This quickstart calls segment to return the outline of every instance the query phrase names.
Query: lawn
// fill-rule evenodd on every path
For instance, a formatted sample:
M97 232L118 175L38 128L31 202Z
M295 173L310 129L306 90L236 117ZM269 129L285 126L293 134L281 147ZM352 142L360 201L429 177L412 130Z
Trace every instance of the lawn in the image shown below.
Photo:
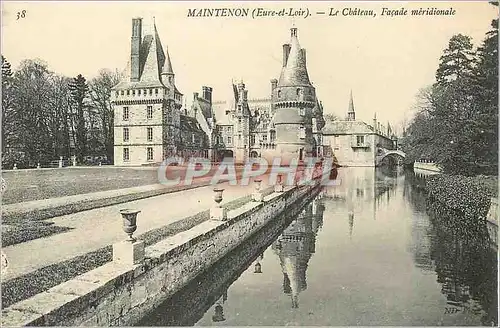
M2 198L2 204L10 204L29 201L46 199L103 191L155 184L159 183L157 167L149 167L127 168L121 167L105 166L103 167L71 168L73 167L49 169L11 170L2 172L2 176L6 181L6 189ZM183 181L186 171L186 167L170 166L166 175L169 180L178 177ZM206 176L213 176L219 168L214 165ZM240 174L243 168L238 166L235 173Z
M158 183L157 171L153 168L142 169L111 167L90 167L88 168L73 168L30 170L15 170L3 171L2 175L6 182L6 189L2 199L2 204L7 204L74 195L86 193L118 189L123 188L134 187Z

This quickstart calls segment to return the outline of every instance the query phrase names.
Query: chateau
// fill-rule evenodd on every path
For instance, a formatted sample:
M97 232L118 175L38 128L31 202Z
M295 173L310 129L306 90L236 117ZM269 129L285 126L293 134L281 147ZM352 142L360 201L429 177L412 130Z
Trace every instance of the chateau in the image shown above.
M175 76L168 49L164 52L155 24L151 33L143 36L142 18L133 18L130 59L124 79L112 89L112 102L114 110L115 165L140 165L159 163L168 156L193 157L204 157L216 162L231 156L236 163L243 163L248 157L281 158L283 163L295 158L302 160L307 156L319 156L323 154L321 129L324 125L322 105L316 97L316 92L310 81L307 70L305 49L301 48L297 36L297 29L292 27L290 42L283 45L283 62L280 78L271 80L271 95L264 99L250 100L244 82L230 84L232 97L226 101L212 102L212 87L203 86L201 95L196 91L190 108L182 107L183 95L175 86Z
M112 88L112 101L114 112L114 150L115 166L158 164L168 157L177 156L186 159L193 157L203 157L215 162L231 157L235 163L242 163L251 157L265 158L270 162L275 158L280 158L283 165L294 159L301 160L313 156L321 157L335 155L340 165L349 166L376 166L385 151L395 149L395 139L389 126L384 128L374 119L373 126L356 119L352 94L346 119L326 122L323 117L323 107L310 80L307 68L306 51L299 44L297 28L290 28L290 42L283 44L283 56L280 77L270 81L270 95L266 98L251 99L243 81L228 84L231 97L224 101L213 101L213 88L203 85L201 94L195 91L190 108L183 106L183 94L176 88L174 71L168 50L164 50L155 25L150 33L143 36L142 18L133 18L130 57L125 77L119 84Z
M390 157L384 155L394 153L397 146L397 140L389 123L385 126L378 122L375 112L372 125L356 119L353 96L351 92L346 119L341 120L328 121L322 131L324 139L324 149L326 157L332 154L336 156L338 163L344 166L378 166L382 159Z
M165 158L171 155L198 156L208 156L208 130L204 130L196 119L187 115L182 110L182 94L175 85L175 77L169 53L164 50L155 26L151 34L143 35L142 18L133 18L132 23L132 30L130 58L125 76L119 84L112 88L112 101L114 112L114 165L142 165L150 163L160 163Z

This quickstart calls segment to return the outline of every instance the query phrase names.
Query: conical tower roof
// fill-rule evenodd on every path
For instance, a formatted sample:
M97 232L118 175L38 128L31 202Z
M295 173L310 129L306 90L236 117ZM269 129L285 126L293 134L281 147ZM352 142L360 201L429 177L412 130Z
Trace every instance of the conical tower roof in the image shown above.
M291 33L290 50L287 61L286 66L282 70L278 85L279 86L309 85L311 85L308 74L306 65L306 61L305 50L301 48L297 37L297 28L291 28Z
M172 64L170 58L169 52L167 47L165 63L163 67L162 74L174 74Z

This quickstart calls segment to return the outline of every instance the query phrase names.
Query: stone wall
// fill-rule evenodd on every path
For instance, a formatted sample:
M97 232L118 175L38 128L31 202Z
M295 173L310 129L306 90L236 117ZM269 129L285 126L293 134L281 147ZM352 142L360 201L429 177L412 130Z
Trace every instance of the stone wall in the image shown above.
M264 198L264 202L251 202L229 213L226 221L210 220L179 234L172 236L146 248L146 258L143 263L136 265L126 265L112 262L98 268L28 299L15 304L2 311L2 326L47 325L69 326L78 325L107 326L132 325L138 322L145 315L170 297L207 268L224 256L286 209L290 211L294 204L301 205L313 197L320 186L288 187L283 193L274 193Z
M433 163L415 162L414 165L414 169L418 169L423 170L434 172L441 172L441 170L437 164Z

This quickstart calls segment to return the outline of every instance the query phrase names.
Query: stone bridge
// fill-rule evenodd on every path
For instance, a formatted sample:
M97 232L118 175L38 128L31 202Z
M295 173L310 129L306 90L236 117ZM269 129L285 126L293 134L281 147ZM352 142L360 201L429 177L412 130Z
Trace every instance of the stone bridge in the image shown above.
M383 160L389 156L390 157L394 159L395 163L399 164L403 162L401 161L406 158L406 154L403 151L399 150L392 150L380 147L377 149L377 153L375 157L375 165L378 166L382 163Z

